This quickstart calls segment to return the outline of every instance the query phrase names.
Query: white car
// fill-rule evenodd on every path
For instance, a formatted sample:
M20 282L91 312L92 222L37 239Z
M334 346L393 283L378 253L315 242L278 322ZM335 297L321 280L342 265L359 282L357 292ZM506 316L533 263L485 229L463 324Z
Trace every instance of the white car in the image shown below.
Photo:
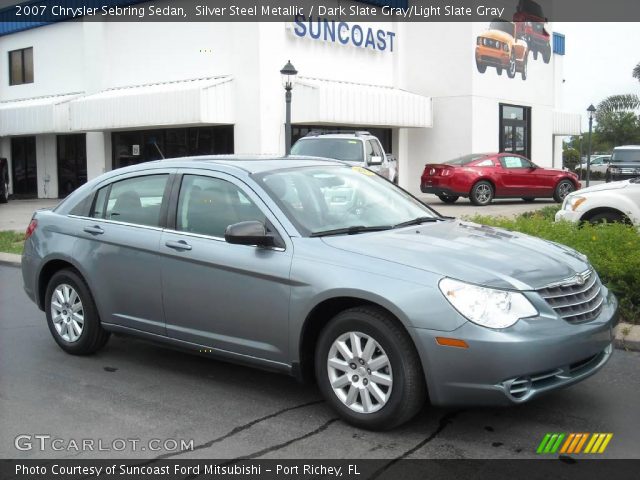
M590 166L590 171L593 173L597 172L598 173L605 174L608 167L611 159L611 155L597 155L591 157ZM587 161L579 165L576 169L578 171L583 170L581 171L586 172L587 168Z
M573 192L566 197L561 208L556 215L556 221L562 220L576 222L588 221L593 223L604 222L628 222L640 226L640 177L629 180L601 184Z

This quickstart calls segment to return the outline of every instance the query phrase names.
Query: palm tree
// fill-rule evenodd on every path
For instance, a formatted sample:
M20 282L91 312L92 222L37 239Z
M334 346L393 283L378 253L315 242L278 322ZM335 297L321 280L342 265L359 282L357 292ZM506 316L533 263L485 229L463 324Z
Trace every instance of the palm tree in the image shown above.
M632 75L635 78L639 81L640 81L640 61L635 67L633 70Z
M620 95L613 95L606 98L598 104L596 116L596 120L602 119L604 115L620 112L626 112L640 109L640 97L635 94L622 94Z

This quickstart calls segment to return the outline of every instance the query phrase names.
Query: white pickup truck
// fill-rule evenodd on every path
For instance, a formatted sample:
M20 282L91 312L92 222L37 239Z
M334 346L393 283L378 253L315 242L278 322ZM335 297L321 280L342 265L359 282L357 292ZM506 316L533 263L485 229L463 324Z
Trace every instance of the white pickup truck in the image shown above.
M299 140L292 146L291 155L297 155L321 157L341 160L373 171L395 183L398 181L398 166L397 161L391 154L386 154L378 138L366 131L357 131L353 132L311 132Z

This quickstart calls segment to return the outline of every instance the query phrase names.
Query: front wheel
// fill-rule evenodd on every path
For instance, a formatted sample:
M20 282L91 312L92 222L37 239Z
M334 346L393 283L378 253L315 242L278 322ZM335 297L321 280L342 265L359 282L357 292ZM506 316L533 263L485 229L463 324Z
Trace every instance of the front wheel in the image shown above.
M386 430L400 425L411 419L421 408L426 398L426 388L420 361L413 342L406 332L388 313L373 307L355 307L340 313L330 321L321 333L316 349L315 368L318 385L327 402L348 422L359 427L374 430Z
M628 218L623 214L619 212L609 211L604 212L593 215L589 219L590 224L608 223L620 223L631 224Z
M566 196L570 193L575 190L574 184L569 180L561 180L557 185L553 197L555 201L559 203L563 202Z
M551 53L550 46L546 46L544 51L542 52L543 60L544 63L547 64L550 62L551 57Z
M442 195L438 195L438 198L443 202L448 204L452 204L456 202L459 198L459 196Z
M110 334L102 328L96 307L88 287L82 278L75 270L65 269L54 274L48 284L45 300L45 311L50 332L59 346L68 353L78 355L87 355L96 352L106 344Z
M486 64L480 63L481 62L476 62L477 69L479 72L480 73L485 73L487 68Z
M491 203L494 195L493 186L487 181L480 181L474 185L470 193L470 197L471 203L477 206L485 206Z
M515 54L512 54L509 60L509 63L507 69L507 74L508 78L514 78L516 74L516 63Z

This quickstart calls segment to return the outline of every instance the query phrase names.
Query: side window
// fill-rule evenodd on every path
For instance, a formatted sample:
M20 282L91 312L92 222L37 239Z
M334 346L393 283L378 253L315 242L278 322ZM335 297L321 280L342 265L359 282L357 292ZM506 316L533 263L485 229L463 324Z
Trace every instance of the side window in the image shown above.
M105 207L104 209L107 194L109 189L108 186L100 189L97 194L95 200L92 211L91 210L90 216L96 218L104 218L105 212Z
M489 159L486 159L476 164L475 166L482 167L490 167L494 166L493 160Z
M511 156L504 156L499 159L503 167L508 169L517 168L526 168L530 165L523 165L523 159L519 157Z
M176 226L177 230L223 238L227 226L233 224L245 221L255 220L265 223L266 219L261 211L241 189L229 182L218 178L190 175L184 175L179 196Z
M365 143L366 147L366 151L367 155L366 156L368 165L378 165L382 163L382 156L376 141L371 140L367 140Z
M111 220L141 225L154 226L160 226L160 210L169 174L160 174L131 178L111 184L111 188L105 187L98 192L92 213L92 217L105 218ZM105 209L104 199L108 191L108 196Z

